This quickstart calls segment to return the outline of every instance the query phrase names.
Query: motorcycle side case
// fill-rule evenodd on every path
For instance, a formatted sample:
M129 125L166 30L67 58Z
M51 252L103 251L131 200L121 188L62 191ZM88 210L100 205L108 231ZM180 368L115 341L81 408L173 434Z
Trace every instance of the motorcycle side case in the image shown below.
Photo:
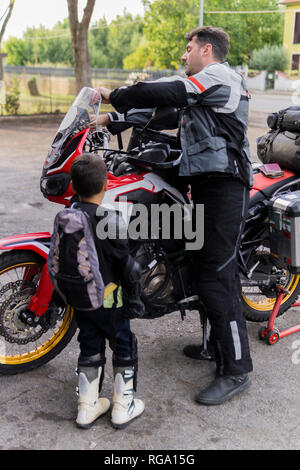
M271 255L274 261L275 265L282 267L295 274L300 274L300 191L295 191L295 192L272 198L269 204L269 220L270 242Z

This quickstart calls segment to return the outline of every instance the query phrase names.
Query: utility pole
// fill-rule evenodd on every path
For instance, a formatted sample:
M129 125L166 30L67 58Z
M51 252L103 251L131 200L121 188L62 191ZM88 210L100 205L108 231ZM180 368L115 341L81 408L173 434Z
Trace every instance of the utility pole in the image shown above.
M34 52L35 62L35 66L39 65L38 64L38 55L37 40L36 29L34 29Z
M204 0L200 0L199 18L199 26L203 26L203 6Z

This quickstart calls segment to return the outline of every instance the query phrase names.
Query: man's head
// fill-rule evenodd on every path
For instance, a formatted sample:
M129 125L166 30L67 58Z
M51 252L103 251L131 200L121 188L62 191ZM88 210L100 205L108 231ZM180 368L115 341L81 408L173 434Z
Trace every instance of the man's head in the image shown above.
M105 193L107 182L107 171L105 163L97 154L89 153L84 153L75 159L71 167L70 173L71 177L73 190L78 194L81 200L86 200Z
M208 26L206 27L198 27L187 33L185 36L188 42L185 53L181 58L185 65L185 71L187 76L193 75L199 72L207 65L214 62L223 62L228 54L230 43L229 36L223 29L215 27Z

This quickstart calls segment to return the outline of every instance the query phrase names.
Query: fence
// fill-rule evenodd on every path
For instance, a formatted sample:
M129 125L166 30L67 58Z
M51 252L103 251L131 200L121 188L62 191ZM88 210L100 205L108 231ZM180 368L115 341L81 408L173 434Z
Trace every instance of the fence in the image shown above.
M16 82L20 92L18 114L64 113L65 113L73 101L76 94L75 72L73 68L6 66L4 69L5 74L0 93L0 114L7 114L7 110L5 106L5 97L12 89ZM142 72L144 71L138 70L108 69L92 68L92 86L96 87L101 86L105 86L109 88L115 88L127 84L132 84L139 80L153 80L175 74L183 74L183 71L165 70Z
M0 115L9 113L5 104L7 95L16 83L20 93L17 114L65 113L68 109L76 96L76 88L74 68L11 66L6 66L4 69L4 80L0 86ZM175 74L185 76L183 69L175 70L151 70L147 71L135 70L92 68L92 86L96 87L101 86L105 86L112 89L126 84L132 84L139 80L155 80L163 77L167 77ZM243 73L247 78L247 68L239 67L234 68L239 72ZM102 110L107 110L107 107Z

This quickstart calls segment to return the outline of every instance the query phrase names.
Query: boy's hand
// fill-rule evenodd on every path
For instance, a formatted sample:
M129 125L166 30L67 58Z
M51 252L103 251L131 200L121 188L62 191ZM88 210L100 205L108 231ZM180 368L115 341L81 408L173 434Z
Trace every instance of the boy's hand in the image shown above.
M104 87L99 87L98 89L97 87L97 92L101 94L103 104L110 104L110 98L111 90L108 89Z

